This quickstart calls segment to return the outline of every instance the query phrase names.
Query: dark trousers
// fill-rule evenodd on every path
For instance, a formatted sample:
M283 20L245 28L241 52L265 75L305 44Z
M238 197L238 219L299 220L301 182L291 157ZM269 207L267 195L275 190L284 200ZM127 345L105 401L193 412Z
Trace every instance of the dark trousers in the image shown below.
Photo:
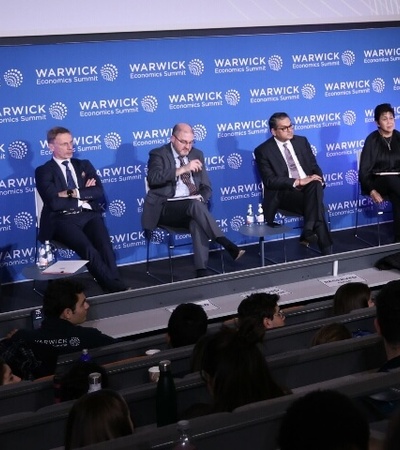
M115 257L110 240L109 234L100 213L89 210L78 214L62 215L61 213L55 220L56 232L54 238L76 252L81 258L89 261L88 266L89 271L101 286L104 289L111 292L123 290L125 286L119 278Z
M158 224L178 228L183 228L189 230L193 243L194 261L195 269L204 269L207 267L209 255L209 241L224 236L215 220L209 211L206 204L198 200L179 200L175 201L165 202Z
M318 237L318 244L321 249L328 247L332 245L332 241L326 221L324 204L323 203L323 185L318 181L312 181L300 189L296 189L284 190L279 192L279 208L294 212L304 217L304 231L313 231Z

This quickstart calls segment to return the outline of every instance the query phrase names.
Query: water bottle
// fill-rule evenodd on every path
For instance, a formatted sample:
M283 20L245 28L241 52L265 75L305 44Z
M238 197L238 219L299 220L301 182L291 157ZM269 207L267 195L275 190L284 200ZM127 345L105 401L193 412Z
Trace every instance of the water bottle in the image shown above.
M256 219L257 224L261 224L260 225L264 223L264 215L262 205L263 204L259 203L257 212Z
M91 360L91 357L88 351L88 349L84 349L83 348L82 353L79 359L79 360L83 362L87 362Z
M251 225L254 224L255 219L252 207L251 203L250 205L249 203L248 207L246 219L246 223L247 225Z
M37 265L40 270L44 270L45 269L56 262L56 254L54 246L47 239L44 243L39 246L37 256Z
M54 403L60 403L61 401L61 379L60 375L56 374L53 377L53 393Z
M98 372L94 372L90 374L89 373L88 380L89 384L88 393L96 392L97 391L102 389L101 375L102 374Z
M160 375L157 383L156 396L156 418L157 426L159 427L178 422L177 421L177 400L175 384L171 371L171 362L168 360L164 360L159 363Z
M179 434L179 437L172 448L172 450L197 450L197 449L193 442L190 432L190 426L189 421L185 420L180 420L177 425L177 429Z

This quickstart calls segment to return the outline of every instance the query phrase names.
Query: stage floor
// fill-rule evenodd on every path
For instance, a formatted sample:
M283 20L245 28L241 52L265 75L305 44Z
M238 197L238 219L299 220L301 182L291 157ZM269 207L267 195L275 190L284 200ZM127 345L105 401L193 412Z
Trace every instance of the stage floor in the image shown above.
M2 285L1 290L0 312L4 312L40 306L42 301L40 296L33 289L33 281L27 281ZM126 284L133 289L153 286L161 284L147 275L145 263L120 266L120 273ZM245 246L246 254L235 264L226 253L225 257L225 271L228 273L260 267L260 259L259 244L254 244ZM367 244L354 237L354 229L332 232L333 242L333 253L339 253L366 248L368 248ZM187 280L195 277L191 255L174 258L174 271L177 281ZM299 244L298 238L286 239L287 261L294 261L319 255ZM283 262L282 241L272 242L265 243L265 256L279 262ZM89 298L102 294L102 291L88 273L75 276L83 282L86 287L86 294ZM153 262L152 272L166 280L169 278L169 269L167 260ZM382 224L381 229L382 244L391 243L391 224ZM361 234L372 241L376 240L376 227L366 227L361 230ZM218 253L212 253L210 257L210 266L217 268L220 266ZM36 286L41 290L45 289L46 283L36 282ZM266 261L265 266L272 265L270 261Z

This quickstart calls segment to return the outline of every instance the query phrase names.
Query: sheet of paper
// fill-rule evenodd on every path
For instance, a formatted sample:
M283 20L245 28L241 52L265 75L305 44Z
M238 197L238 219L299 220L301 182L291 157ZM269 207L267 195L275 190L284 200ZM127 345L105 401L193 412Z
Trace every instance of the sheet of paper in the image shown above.
M198 194L197 195L193 195L184 197L176 197L168 198L167 201L177 201L191 199L201 200L202 198L202 196Z
M42 274L73 274L90 261L86 260L66 260L64 261L58 261L44 270L43 270Z

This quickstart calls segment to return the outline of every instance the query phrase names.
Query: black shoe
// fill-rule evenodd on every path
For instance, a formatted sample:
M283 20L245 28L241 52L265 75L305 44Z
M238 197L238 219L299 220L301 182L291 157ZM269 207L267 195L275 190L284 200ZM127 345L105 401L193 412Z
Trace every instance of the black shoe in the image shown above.
M209 275L209 274L207 269L197 269L196 272L196 278L199 278L204 277Z
M325 256L326 255L331 255L332 253L332 246L327 246L329 247L325 247L321 249L321 254Z
M267 225L268 226L272 228L278 228L282 226L282 224L275 222L268 222Z
M300 244L306 246L307 248L310 244L318 242L318 236L312 231L304 231L301 236L300 239Z

